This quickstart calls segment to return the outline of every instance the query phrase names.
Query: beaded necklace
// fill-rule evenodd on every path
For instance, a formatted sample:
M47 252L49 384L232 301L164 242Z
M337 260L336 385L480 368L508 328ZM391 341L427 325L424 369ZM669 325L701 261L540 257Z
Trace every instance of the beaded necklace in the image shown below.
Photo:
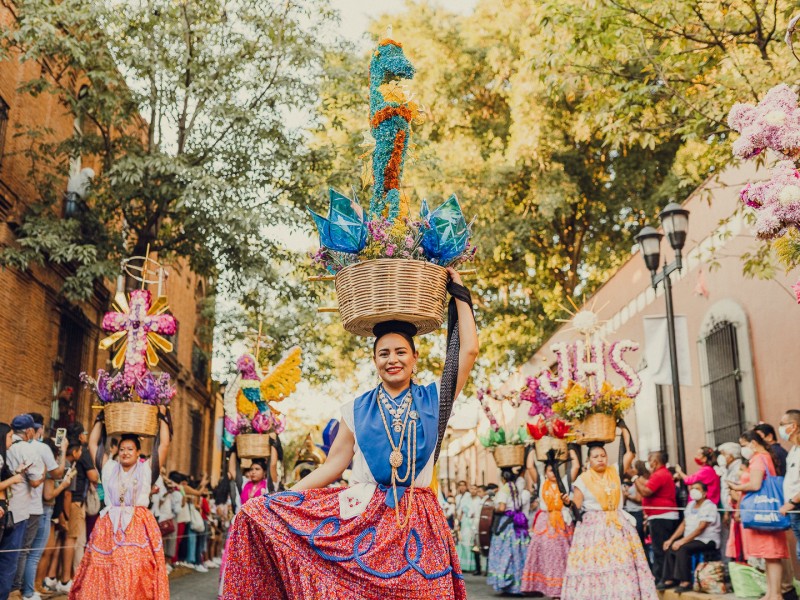
M378 406L386 434L392 451L389 458L391 469L391 482L395 503L396 522L399 528L405 527L409 520L412 508L414 491L413 485L416 475L417 431L417 415L416 411L403 409L401 413L395 414L387 404L386 398L389 396L381 385ZM401 520L399 502L397 492L397 483L403 483L409 480L409 498L405 518ZM404 461L402 448L407 428L409 433L409 453L410 461L405 474L401 479L398 472ZM385 412L389 412L395 419L392 426L394 430L400 434L399 442L395 444ZM409 409L412 399L411 389L402 403ZM404 412L402 422L400 419Z

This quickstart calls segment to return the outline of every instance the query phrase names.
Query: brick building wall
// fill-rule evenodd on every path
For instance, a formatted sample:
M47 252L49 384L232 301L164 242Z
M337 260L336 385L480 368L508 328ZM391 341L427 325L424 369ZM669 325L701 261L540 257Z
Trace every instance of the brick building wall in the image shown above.
M98 342L105 335L100 328L104 312L110 308L114 284L96 285L91 300L75 304L66 300L59 293L66 272L63 267L33 265L26 272L0 268L0 421L7 422L16 414L35 411L54 418L59 416L57 397L66 385L75 388L73 407L76 420L90 427L97 411L87 391L80 389L77 380L80 371L94 373L99 368L109 368L109 353L98 351ZM158 368L170 373L179 388L172 407L176 433L167 468L199 474L210 469L214 403L210 385L210 363L204 360L201 350L210 355L211 345L203 345L198 337L198 304L207 294L207 283L184 264L166 265L170 275L165 286L171 309L179 324L174 353L163 358ZM56 96L45 94L35 97L17 92L20 84L40 73L41 67L36 63L7 60L0 62L0 245L14 244L14 229L20 222L26 208L36 197L36 188L30 174L32 164L21 154L27 142L14 134L33 126L50 128L54 140L62 140L74 134L74 118ZM0 26L9 26L11 15L0 7ZM64 164L63 186L66 190L68 167ZM84 159L84 166L93 166L91 159Z

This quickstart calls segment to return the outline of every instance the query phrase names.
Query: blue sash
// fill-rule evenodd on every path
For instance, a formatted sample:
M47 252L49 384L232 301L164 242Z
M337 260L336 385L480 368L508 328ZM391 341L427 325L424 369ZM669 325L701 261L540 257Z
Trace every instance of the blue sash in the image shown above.
M356 398L354 405L354 417L355 433L358 443L373 476L380 486L391 486L391 469L389 458L392 448L389 442L380 412L381 408L378 398L378 387ZM420 386L411 384L412 401L410 409L418 413L417 427L416 475L422 471L435 450L438 434L439 401L435 384ZM404 476L410 463L409 455L411 450L409 441L410 425L406 429L402 450L404 461L398 471L400 476ZM391 415L385 413L394 444L399 444L401 434L394 431L391 426ZM402 486L409 486L414 483L409 478Z

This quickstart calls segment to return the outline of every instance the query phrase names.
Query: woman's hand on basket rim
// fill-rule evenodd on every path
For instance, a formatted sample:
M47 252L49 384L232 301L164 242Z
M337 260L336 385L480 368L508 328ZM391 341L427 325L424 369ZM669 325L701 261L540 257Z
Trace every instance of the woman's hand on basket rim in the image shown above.
M461 276L456 269L451 266L445 267L452 281L457 284L463 286L463 282Z

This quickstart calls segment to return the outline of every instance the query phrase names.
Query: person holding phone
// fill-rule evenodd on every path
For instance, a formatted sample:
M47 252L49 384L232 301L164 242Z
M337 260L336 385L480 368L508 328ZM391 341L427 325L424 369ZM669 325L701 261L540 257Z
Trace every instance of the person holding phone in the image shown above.
M46 486L42 485L31 489L31 517L29 521L23 546L20 552L15 580L12 589L22 591L23 600L35 598L35 582L38 564L40 560L49 535L53 508L52 504L45 504L43 500L43 491ZM48 445L43 442L44 436L44 415L37 413L29 413L34 422L34 432L33 439L29 442L37 451L44 465L45 470L51 477L58 478L63 476L65 469L65 461L66 439L62 441L62 452L58 461L55 454Z
M11 425L10 439L6 439L7 444L5 461L13 473L21 476L10 486L11 494L8 504L8 511L5 534L0 544L0 598L6 598L11 590L16 576L20 550L24 545L24 538L29 529L29 520L34 519L37 532L40 516L30 514L33 503L32 490L42 485L46 469L39 453L30 442L35 436L35 426L33 418L26 413L13 418Z

